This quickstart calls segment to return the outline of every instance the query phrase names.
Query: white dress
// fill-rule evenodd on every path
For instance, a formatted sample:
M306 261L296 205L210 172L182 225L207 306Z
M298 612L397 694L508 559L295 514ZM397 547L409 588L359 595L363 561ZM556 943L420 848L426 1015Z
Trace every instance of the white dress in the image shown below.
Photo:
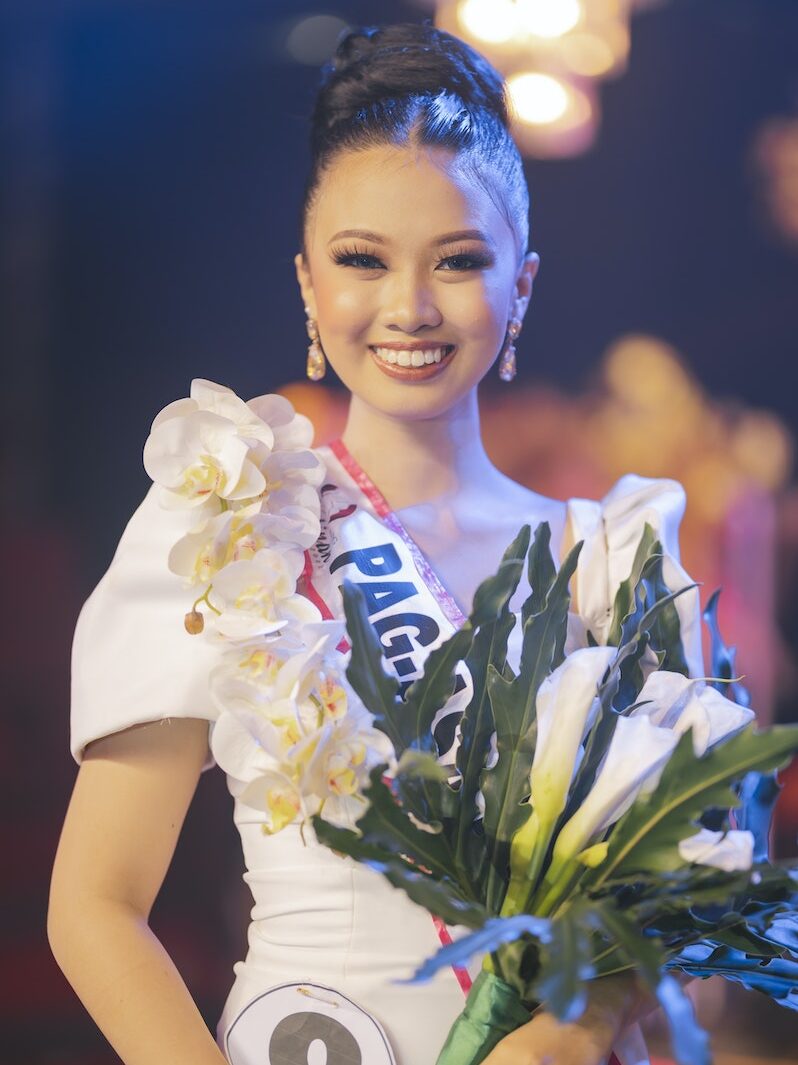
M253 897L247 956L234 965L235 978L218 1021L217 1040L231 1065L285 1065L326 1060L327 1065L432 1065L464 1000L462 977L447 969L426 985L398 984L442 942L430 916L371 869L336 855L293 825L270 837L261 831L261 812L235 799L234 820L241 837L247 882ZM87 742L135 724L170 717L215 718L206 680L219 652L213 644L187 634L182 622L192 596L167 566L168 549L187 530L186 512L161 509L153 487L130 519L109 567L81 610L72 648L71 751L79 764ZM401 562L402 585L411 592L402 617L433 616L443 638L458 622L458 610L426 559L389 510L382 496L340 444L315 449L326 468L322 532L306 591L325 603L332 616L342 616L336 585L352 571L350 545L393 545ZM656 529L666 551L665 576L672 588L689 583L678 557L678 528L685 505L684 493L677 481L623 477L601 502L569 499L566 511L574 540L586 540L574 580L580 615L571 619L575 639L586 627L601 641L605 637L616 588L627 576L646 521ZM703 675L697 592L676 599L691 675ZM615 1046L623 1065L647 1060L634 1025L623 1048ZM520 650L519 625L512 635L508 657L512 665ZM510 606L518 612L529 589L523 580ZM397 672L407 671L411 656L394 658ZM215 765L210 752L204 770ZM418 641L413 652L424 658Z

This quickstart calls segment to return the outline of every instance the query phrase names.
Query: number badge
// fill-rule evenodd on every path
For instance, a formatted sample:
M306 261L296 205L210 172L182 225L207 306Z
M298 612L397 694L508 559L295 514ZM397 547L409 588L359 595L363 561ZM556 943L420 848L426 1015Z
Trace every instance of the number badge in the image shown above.
M333 989L310 983L292 983L273 988L249 1002L231 1024L225 1036L225 1051L231 1065L397 1065L384 1031L377 1021L348 998Z

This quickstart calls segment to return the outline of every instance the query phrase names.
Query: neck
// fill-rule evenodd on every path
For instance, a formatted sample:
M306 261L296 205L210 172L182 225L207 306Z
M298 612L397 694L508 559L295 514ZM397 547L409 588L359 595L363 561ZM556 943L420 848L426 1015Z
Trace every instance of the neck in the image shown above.
M353 395L341 440L356 461L379 488L394 511L429 501L453 500L466 488L501 476L489 459L482 443L476 389L473 389L459 404L438 416L420 420L409 420L380 412Z

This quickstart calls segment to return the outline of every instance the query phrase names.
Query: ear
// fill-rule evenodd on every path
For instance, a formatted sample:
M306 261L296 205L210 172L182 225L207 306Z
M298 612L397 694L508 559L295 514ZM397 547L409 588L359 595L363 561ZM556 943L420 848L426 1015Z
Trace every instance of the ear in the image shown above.
M540 265L540 256L534 252L527 252L522 262L516 279L513 296L513 315L522 320L525 314L532 295L533 284Z
M309 317L316 319L316 310L314 293L309 270L301 251L294 256L294 262L296 274L304 305L308 310Z

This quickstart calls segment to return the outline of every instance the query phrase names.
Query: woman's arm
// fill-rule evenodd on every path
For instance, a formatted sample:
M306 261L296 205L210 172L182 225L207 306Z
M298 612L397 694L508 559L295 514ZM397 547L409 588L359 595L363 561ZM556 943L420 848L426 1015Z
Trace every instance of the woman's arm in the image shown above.
M96 1023L126 1065L152 1065L155 1061L176 1065L223 1065L226 1061L201 1016L170 956L148 926L150 912L167 870L207 752L208 721L192 718L161 720L132 727L94 741L87 748L74 787L59 842L52 875L47 924L48 939L57 962Z

